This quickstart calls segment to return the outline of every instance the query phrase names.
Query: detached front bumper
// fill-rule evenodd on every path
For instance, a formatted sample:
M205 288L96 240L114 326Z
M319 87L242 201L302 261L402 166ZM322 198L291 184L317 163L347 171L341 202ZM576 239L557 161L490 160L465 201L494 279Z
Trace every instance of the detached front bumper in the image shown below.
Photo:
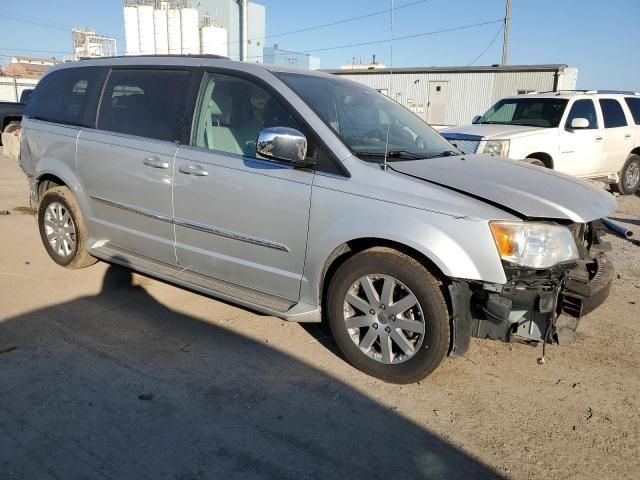
M461 356L467 349L471 337L487 338L512 342L533 342L554 341L560 344L569 344L575 340L575 333L581 318L597 309L608 297L615 275L614 267L603 252L609 244L600 243L597 253L590 254L569 265L560 266L547 270L507 269L509 281L503 286L457 281L450 287L453 309L453 330L454 336L450 355ZM470 306L466 312L465 304Z

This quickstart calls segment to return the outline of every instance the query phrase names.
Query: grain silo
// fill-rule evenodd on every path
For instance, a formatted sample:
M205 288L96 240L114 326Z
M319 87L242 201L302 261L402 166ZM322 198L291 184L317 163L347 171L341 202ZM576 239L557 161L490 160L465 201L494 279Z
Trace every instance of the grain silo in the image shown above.
M189 54L196 55L200 53L200 41L198 23L198 8L184 7L180 9L180 17L182 54L187 55Z
M172 55L179 55L182 53L181 42L182 42L181 35L181 18L180 9L176 8L169 8L167 13L168 19L168 53Z
M140 52L138 19L138 12L137 5L128 2L124 4L124 20L125 42L126 55L138 55Z
M169 53L168 36L168 12L169 2L159 2L159 8L154 10L154 23L155 45L155 54L160 55L165 55Z
M139 49L141 55L153 55L155 51L154 14L154 8L152 5L140 4L138 7L138 18L139 40Z

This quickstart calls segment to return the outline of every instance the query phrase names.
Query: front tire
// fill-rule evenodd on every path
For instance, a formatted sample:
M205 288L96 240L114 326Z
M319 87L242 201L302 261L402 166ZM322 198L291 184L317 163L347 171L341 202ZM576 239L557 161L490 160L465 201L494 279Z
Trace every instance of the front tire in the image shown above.
M337 344L347 361L363 372L388 382L402 384L417 382L432 373L442 361L448 351L450 340L450 329L448 309L438 281L423 265L414 259L393 249L377 247L360 252L345 261L334 274L329 287L326 306L330 326Z
M41 239L48 254L56 263L70 269L78 269L90 266L97 262L95 258L89 255L86 249L86 243L88 236L85 222L76 200L71 191L66 187L55 187L45 192L40 202L38 212L38 223Z
M632 195L636 193L640 187L640 156L632 154L628 158L624 165L622 170L620 173L620 179L618 183L614 185L614 190L623 195Z

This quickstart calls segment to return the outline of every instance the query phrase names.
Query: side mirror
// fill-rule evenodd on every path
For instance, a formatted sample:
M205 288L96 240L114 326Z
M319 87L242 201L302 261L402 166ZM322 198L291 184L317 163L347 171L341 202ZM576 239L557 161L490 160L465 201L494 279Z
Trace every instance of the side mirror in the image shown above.
M589 128L590 124L588 119L580 117L576 117L578 118L574 118L571 122L571 129L584 129Z
M472 124L477 124L482 118L482 116L481 115L477 115L473 117Z
M297 130L286 127L270 127L260 131L257 141L256 150L258 154L268 159L272 159L287 162L295 166L302 167L307 167L313 165L314 161L309 161L306 157L308 144L305 136Z

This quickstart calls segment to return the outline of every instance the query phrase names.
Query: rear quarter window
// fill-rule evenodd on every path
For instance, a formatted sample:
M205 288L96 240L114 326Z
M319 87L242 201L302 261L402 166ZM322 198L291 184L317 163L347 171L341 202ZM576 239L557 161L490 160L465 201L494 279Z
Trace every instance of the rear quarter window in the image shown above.
M80 68L69 68L55 71L45 76L39 83L34 92L30 97L25 110L25 115L32 118L59 123L81 126L91 126L91 113L87 108L91 99L97 95L101 85L100 69L96 67L84 67Z
M640 97L626 97L625 100L631 113L633 118L636 125L640 125Z

